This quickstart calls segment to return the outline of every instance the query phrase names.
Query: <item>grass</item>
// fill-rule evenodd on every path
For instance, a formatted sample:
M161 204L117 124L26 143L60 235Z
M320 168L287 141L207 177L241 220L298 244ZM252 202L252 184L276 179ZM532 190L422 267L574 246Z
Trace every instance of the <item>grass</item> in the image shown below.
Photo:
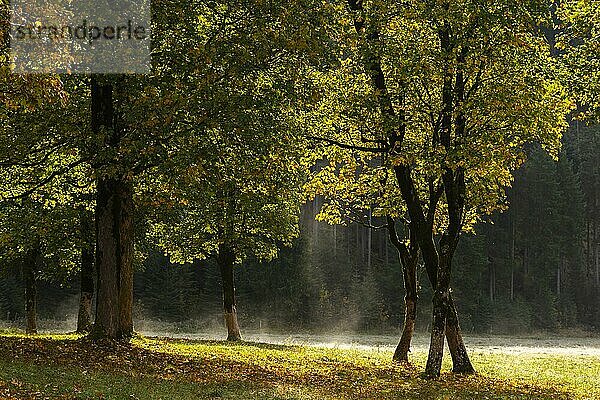
M473 353L472 358L479 374L463 377L448 373L448 360L444 365L445 372L439 380L424 380L421 375L426 356L422 351L412 354L415 366L399 365L390 362L391 354L387 351L344 350L298 346L285 346L250 343L232 344L221 342L180 340L137 337L129 344L107 342L93 343L73 335L54 335L29 338L17 333L4 332L0 337L0 399L41 398L85 399L90 398L117 399L387 399L600 399L600 360L596 357L523 354Z

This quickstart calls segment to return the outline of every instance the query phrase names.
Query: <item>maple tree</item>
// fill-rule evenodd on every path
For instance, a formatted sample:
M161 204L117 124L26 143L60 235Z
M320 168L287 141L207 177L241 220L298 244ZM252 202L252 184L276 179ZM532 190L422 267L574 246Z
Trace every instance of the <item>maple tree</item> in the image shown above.
M317 123L312 135L321 145L328 167L316 173L315 193L327 195L326 186L350 184L355 196L373 193L379 194L377 206L382 209L381 215L407 216L407 225L422 255L429 280L434 288L431 341L426 373L431 376L439 376L443 351L443 340L446 335L456 372L472 372L473 368L466 352L450 287L453 255L462 232L471 230L482 217L503 206L504 188L510 185L513 171L523 162L526 142L538 142L552 154L556 154L571 104L556 75L548 44L535 28L540 19L550 16L545 2L512 2L500 5L490 2L409 2L398 5L381 2L348 1L348 7L357 36L348 48L352 55L343 61L343 68L317 77L334 95L324 95L321 108L315 110ZM367 178L348 179L363 170L367 170ZM324 217L332 213L326 206ZM331 219L335 222L339 217L333 213Z
M192 92L191 106L208 108L200 123L190 128L191 134L182 144L187 150L172 154L162 173L146 180L144 187L147 193L155 192L147 198L159 206L149 207L150 237L176 262L187 262L213 256L219 266L223 291L223 305L229 340L241 340L236 308L234 267L250 257L266 260L276 257L280 247L289 244L297 236L301 186L306 166L302 159L302 137L287 114L293 114L295 100L303 98L303 93L295 91L298 73L293 67L305 63L301 34L290 29L301 24L302 19L291 22L303 5L282 2L251 7L241 3L239 9L228 8L222 12L206 12L203 16L206 32L202 32L210 42L209 71L226 70L228 77L207 88L207 92ZM216 20L244 21L244 24L222 30ZM270 25L285 23L291 33L271 30ZM248 47L227 48L233 37L237 43ZM257 30L249 43L246 29ZM223 49L223 54L215 53L213 48ZM247 60L249 51L253 54L252 61Z
M225 317L229 340L241 340L241 334L237 318L234 276L234 267L250 257L266 260L276 257L281 246L290 245L292 239L298 235L298 224L302 171L299 161L301 154L291 146L295 138L283 129L263 130L267 114L266 110L262 110L251 119L259 118L254 122L242 117L243 124L236 127L232 116L210 135L208 140L199 146L202 156L195 159L186 170L166 177L152 189L159 187L162 195L162 206L155 207L149 218L152 227L149 233L155 243L169 255L172 260L183 263L213 256L220 269Z

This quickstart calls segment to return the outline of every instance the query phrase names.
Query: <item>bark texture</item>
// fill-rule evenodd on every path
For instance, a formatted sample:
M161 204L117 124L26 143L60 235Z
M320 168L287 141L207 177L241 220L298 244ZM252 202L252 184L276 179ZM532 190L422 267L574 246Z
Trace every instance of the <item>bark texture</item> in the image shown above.
M451 355L453 364L453 373L470 374L476 372L471 362L463 340L456 307L451 292L450 293L449 301L446 318L446 338Z
M395 350L393 357L393 361L404 362L409 362L408 353L410 352L410 348L415 327L417 300L407 294L405 297L405 314L401 338Z
M118 172L118 167L111 175L99 174L97 180L96 207L95 211L96 245L95 265L97 274L97 293L96 316L91 336L95 338L128 339L133 333L132 311L133 301L133 244L134 240L133 221L133 213L134 209L132 184L123 173ZM123 130L118 121L113 104L113 84L100 84L93 76L92 81L92 129L95 134L105 134L104 144L105 148L117 148L123 135Z
M126 339L132 335L133 331L132 312L133 296L133 192L131 184L122 180L107 178L102 178L98 180L96 215L96 268L98 276L98 284L96 317L92 335L97 338Z

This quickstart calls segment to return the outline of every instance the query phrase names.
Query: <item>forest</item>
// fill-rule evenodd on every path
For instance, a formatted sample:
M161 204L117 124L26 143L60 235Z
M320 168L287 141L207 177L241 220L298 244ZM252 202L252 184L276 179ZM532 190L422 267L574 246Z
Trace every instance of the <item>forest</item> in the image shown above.
M600 335L600 5L596 0L527 1L245 0L126 0L123 7L112 0L71 5L1 0L0 67L0 398L147 398L349 398L593 398L600 395L600 344L581 345L585 352L526 356L495 345L488 354L476 347L474 338L533 337L596 340ZM329 348L245 340L245 333L363 337L392 337L395 344L386 351ZM108 15L129 18L127 24L101 27ZM194 335L216 333L221 340L196 340ZM60 379L39 365L56 366Z

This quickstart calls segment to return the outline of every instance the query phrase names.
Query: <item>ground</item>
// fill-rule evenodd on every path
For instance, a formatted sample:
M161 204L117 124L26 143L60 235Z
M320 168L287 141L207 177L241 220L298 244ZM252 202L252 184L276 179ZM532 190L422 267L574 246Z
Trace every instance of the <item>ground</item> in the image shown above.
M434 381L421 378L426 352L418 348L412 355L413 365L392 364L390 349L329 348L300 345L283 345L250 343L232 344L218 341L156 338L138 336L129 343L93 343L74 335L43 335L27 337L17 333L3 332L0 338L0 399L80 399L90 398L115 399L428 399L600 399L600 358L596 355L517 353L473 351L472 358L479 374L465 377L452 375L446 362L443 377Z

